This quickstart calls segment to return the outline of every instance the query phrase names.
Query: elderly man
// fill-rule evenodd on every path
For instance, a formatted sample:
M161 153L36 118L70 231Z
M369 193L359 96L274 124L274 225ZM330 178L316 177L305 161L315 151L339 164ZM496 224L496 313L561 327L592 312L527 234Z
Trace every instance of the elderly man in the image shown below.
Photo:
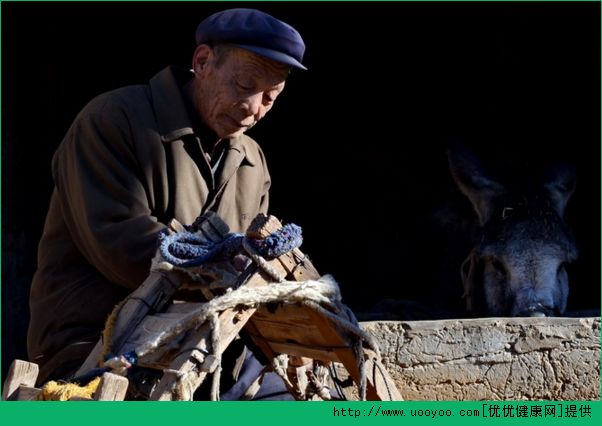
M91 101L77 116L53 158L52 171L55 185L38 254L38 268L33 280L30 299L31 317L28 336L29 358L40 365L40 381L69 377L84 360L98 339L107 317L116 304L143 282L148 273L158 235L172 218L184 223L192 223L197 216L210 210L216 212L234 232L243 232L258 213L267 212L270 178L262 149L245 132L264 117L282 91L291 68L306 69L301 63L305 47L303 40L294 28L265 13L250 9L232 9L216 13L200 23L196 33L197 47L193 55L191 71L168 67L151 79L148 85L130 86L103 94Z

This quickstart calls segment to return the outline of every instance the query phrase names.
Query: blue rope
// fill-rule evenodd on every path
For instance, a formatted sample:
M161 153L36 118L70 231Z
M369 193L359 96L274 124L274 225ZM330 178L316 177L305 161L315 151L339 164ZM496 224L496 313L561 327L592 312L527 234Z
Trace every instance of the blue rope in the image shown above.
M229 258L239 251L242 243L243 234L228 234L221 242L215 243L209 242L195 234L191 232L187 231L180 232L169 235L164 231L159 236L159 249L164 259L173 265L185 267L194 266L198 266L211 260L219 260L219 258Z
M166 230L159 235L159 249L161 254L166 261L176 266L185 267L199 266L209 261L230 259L242 250L242 240L246 238L244 234L234 233L229 234L221 241L216 243L210 242L187 230L169 235ZM255 250L262 256L268 258L275 258L301 245L302 241L302 232L300 227L294 224L287 224L264 239L256 238L249 238L248 241Z
M287 224L267 237L262 239L249 239L249 241L261 256L268 258L276 258L298 247L302 244L302 231L300 227L294 224Z

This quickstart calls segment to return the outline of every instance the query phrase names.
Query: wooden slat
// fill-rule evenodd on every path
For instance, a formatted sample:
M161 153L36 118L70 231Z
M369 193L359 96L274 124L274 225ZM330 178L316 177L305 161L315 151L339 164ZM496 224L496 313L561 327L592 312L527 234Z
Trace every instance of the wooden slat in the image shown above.
M394 381L390 376L388 372L377 357L375 353L371 350L364 348L365 366L369 387L369 389L372 388L374 393L379 400L388 401L402 401L403 397L397 388Z
M170 315L164 314L157 314L153 315L147 315L132 334L130 338L122 348L124 353L134 349L135 347L144 342L151 336L171 326L182 318L182 314L174 314Z
M104 373L101 379L101 381L94 395L94 400L101 401L121 401L125 398L129 382L127 378L110 373Z
M21 385L11 394L7 400L12 401L26 401L35 400L41 391L41 389L33 387Z
M189 313L201 307L204 303L195 302L176 301L167 307L165 314L176 314L174 315L185 313Z
M253 316L252 321L260 331L263 338L269 341L288 341L294 343L301 343L307 346L327 346L329 343L323 337L315 323L312 323L310 318L306 315L307 311L298 305L280 305L274 313L266 315L265 310L260 313L258 312Z
M277 342L271 341L267 343L274 353L283 353L294 356L310 358L316 360L338 362L339 358L335 350L331 348L318 348L314 346L308 346L285 342Z
M149 312L159 310L170 300L180 284L180 278L175 274L171 272L159 271L152 271L140 287L126 300L117 317L113 326L112 344L111 345L114 353L122 353L122 348L132 334Z
M128 352L143 344L152 336L161 331L170 327L177 321L181 319L183 314L167 313L148 315L140 324L123 347L123 352ZM151 353L139 359L137 365L141 367L158 369L160 370L168 368L174 357L177 353L180 342L175 341L170 345L166 345Z
M252 338L254 342L266 357L271 360L279 354L272 349L268 341L264 339L259 331L256 327L254 322L249 320L246 324L244 328L248 335Z
M39 372L39 368L37 364L21 360L14 360L9 369L3 388L2 395L2 399L5 400L9 399L14 392L21 386L34 387Z

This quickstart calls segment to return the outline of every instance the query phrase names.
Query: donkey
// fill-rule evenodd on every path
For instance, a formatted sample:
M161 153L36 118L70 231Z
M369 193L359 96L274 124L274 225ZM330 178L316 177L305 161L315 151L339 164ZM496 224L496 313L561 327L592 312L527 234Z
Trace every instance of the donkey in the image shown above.
M467 309L475 314L493 316L551 316L563 314L566 308L569 289L569 281L566 266L577 258L577 249L574 238L563 219L565 208L575 188L575 172L570 166L560 165L549 169L535 185L525 185L516 192L489 176L482 164L473 152L462 146L455 146L448 149L447 155L452 178L459 189L469 200L478 218L479 229L477 241L461 267L461 275Z

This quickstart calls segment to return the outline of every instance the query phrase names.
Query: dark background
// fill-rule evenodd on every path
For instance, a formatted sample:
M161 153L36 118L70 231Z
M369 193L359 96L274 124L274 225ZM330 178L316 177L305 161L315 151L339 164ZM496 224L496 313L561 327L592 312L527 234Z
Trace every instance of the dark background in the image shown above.
M49 160L77 112L96 94L125 85L144 83L167 64L189 65L194 46L194 30L201 19L218 10L238 6L259 8L295 26L306 40L308 72L293 72L274 110L251 133L265 149L273 176L272 213L284 221L302 225L305 238L303 249L322 273L332 273L341 286L345 302L358 311L365 311L382 298L421 300L458 295L459 264L446 270L444 258L464 257L469 247L453 227L456 216L450 214L445 228L433 219L446 203L456 204L455 214L470 213L470 206L450 184L444 148L451 139L461 140L480 154L491 170L506 178L529 179L548 164L560 159L575 164L579 183L565 217L575 233L582 257L572 268L569 309L600 308L600 4L596 2L408 3L176 3L2 3L2 373L14 357L25 358L28 286L35 268L35 256L52 187ZM442 285L455 288L446 293L435 289Z

